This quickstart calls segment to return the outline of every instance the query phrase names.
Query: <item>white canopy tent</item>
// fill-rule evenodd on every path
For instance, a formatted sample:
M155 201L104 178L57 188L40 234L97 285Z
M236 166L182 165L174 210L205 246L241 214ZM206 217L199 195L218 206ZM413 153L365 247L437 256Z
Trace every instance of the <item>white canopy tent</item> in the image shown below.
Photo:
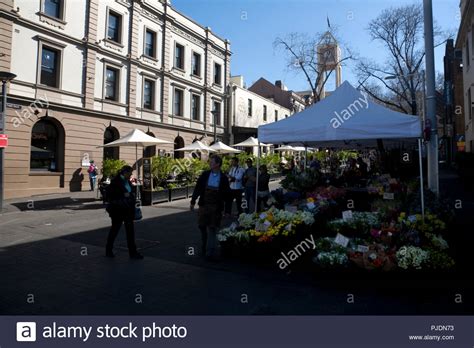
M363 94L352 86L349 82L345 82L326 98L314 105L290 117L271 124L263 125L258 128L258 137L261 141L274 143L295 145L300 144L306 146L321 146L342 147L373 146L377 139L387 139L391 142L397 139L418 139L422 208L424 214L423 179L421 156L421 142L422 130L420 117L408 115L391 110L370 100L368 96Z
M421 137L421 122L419 117L408 115L391 110L372 101L346 81L329 96L316 104L288 118L258 127L258 136L260 141L272 143L283 143L292 145L299 144L307 146L325 146L326 141L334 144L339 141L341 146L346 141L353 140L363 142L364 140L417 138Z

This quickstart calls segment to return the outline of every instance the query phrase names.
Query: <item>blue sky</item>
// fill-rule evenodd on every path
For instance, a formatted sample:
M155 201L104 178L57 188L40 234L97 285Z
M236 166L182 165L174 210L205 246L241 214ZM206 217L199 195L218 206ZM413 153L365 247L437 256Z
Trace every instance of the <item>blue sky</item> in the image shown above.
M384 51L375 43L371 41L366 29L370 21L378 16L383 9L402 4L412 4L416 1L394 0L331 0L327 1L313 0L172 0L172 5L178 10L205 26L209 26L216 34L231 41L232 56L231 61L231 75L243 75L248 86L260 77L264 77L270 81L281 80L292 90L305 90L309 88L302 74L296 74L286 68L286 60L280 51L274 51L273 44L275 38L292 32L305 33L311 35L327 29L327 15L332 25L337 27L340 40L348 45L362 56L381 62L385 61ZM433 17L442 30L456 30L460 22L459 9L459 0L433 0ZM444 45L435 49L435 62L436 70L442 72L443 66ZM343 68L343 80L348 80L354 84L358 83L350 65Z

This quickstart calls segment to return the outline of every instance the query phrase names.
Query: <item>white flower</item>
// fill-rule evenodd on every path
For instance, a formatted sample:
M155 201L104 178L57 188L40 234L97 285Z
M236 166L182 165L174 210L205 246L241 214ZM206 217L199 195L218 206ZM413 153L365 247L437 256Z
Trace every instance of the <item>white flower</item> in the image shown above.
M429 257L429 252L425 251L420 248L412 246L402 246L396 254L397 259L399 267L405 269L412 268L417 269L421 269L424 263L428 261Z

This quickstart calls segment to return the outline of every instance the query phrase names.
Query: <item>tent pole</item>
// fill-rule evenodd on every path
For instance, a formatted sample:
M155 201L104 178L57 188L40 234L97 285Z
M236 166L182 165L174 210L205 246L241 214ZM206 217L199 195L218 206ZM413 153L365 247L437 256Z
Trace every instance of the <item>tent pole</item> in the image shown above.
M305 145L305 151L304 166L305 171L307 168L307 145Z
M254 205L255 205L254 210L256 214L258 206L257 204L258 198L258 192L259 174L259 168L260 156L261 152L260 141L258 143L258 148L256 166L256 188Z
M425 213L424 196L424 185L423 176L422 149L422 145L421 138L418 139L419 155L419 162L420 182L420 188L421 200L422 218L424 222Z

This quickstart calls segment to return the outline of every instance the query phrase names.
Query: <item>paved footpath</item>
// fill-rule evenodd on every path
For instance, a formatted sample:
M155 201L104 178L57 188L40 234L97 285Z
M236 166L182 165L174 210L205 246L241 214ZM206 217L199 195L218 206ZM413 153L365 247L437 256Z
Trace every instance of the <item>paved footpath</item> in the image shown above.
M216 263L205 262L199 255L200 236L196 226L196 212L189 212L189 200L184 200L143 208L144 219L136 223L137 244L146 258L140 261L129 260L123 230L116 243L116 259L104 258L104 245L110 221L101 204L90 191L63 195L35 197L32 202L25 199L10 201L0 219L0 314L74 314L78 315L95 314L203 315L230 314L416 314L461 314L474 312L465 292L471 291L461 282L456 285L456 290L466 295L464 305L454 305L452 284L435 279L430 282L368 282L365 278L358 281L304 273L284 273L274 265L258 266L233 260L226 260ZM190 248L194 248L198 255L189 255Z

